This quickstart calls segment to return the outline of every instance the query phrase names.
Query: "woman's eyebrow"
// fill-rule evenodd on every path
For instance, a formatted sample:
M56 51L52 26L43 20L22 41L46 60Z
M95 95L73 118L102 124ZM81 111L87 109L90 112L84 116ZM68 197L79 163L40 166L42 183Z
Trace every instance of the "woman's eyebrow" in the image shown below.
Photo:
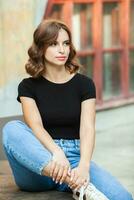
M69 40L64 40L66 41L62 41L65 42L69 42Z
M69 42L71 40L64 40L66 41L62 41L65 42ZM56 42L58 42L57 40Z

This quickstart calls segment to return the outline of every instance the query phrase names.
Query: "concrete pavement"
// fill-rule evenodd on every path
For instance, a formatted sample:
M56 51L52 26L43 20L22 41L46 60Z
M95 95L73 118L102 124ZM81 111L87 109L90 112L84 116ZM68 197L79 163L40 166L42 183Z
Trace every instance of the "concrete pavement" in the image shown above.
M110 174L112 174L117 177L120 182L134 195L134 105L128 105L130 106L126 106L118 108L97 113L96 122L96 144L93 156L93 160L98 164L106 169L112 173Z

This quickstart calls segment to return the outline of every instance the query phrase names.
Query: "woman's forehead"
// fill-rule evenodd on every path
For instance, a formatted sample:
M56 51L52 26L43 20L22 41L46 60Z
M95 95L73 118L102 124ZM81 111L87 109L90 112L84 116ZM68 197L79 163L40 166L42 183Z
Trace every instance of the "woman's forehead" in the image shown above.
M57 41L64 40L64 41L69 40L69 36L66 30L62 29L60 29L58 33L57 40L56 38Z

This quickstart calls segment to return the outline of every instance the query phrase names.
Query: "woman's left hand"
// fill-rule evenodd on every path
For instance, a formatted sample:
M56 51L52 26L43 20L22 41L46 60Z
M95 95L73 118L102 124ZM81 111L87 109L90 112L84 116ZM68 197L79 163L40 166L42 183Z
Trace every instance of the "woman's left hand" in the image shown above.
M76 190L80 189L83 184L85 187L88 185L90 177L89 179L89 169L86 168L82 166L77 166L77 167L72 169L70 173L70 178L69 187L74 190Z

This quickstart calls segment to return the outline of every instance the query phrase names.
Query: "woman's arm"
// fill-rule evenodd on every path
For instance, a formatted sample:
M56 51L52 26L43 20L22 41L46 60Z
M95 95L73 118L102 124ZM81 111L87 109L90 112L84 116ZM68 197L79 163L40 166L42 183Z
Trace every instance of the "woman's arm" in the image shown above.
M32 129L33 133L42 144L53 154L53 158L51 162L51 167L49 170L49 176L50 176L55 180L58 182L63 182L66 178L68 174L68 170L70 166L70 164L64 153L64 151L55 143L53 139L48 132L44 129L41 117L35 101L34 99L27 97L20 97L22 105L23 115L24 115L24 119L28 126Z
M80 159L79 163L77 167L71 170L71 181L69 185L72 189L76 189L76 190L80 189L82 185L83 185L87 186L90 179L89 174L90 161L92 156L94 146L95 142L95 99L91 98L93 99L84 100L81 105L81 109L80 128Z
M95 141L95 99L91 98L93 99L89 99L82 102L81 109L80 127L80 155L81 153L79 165L84 167L89 168L90 164L90 162L92 155L94 147Z
M44 129L41 117L35 101L34 99L27 97L20 97L21 102L22 104L22 108L24 119L27 124L32 130L35 135L39 140L49 151L53 153L58 150L61 150L58 146L54 141L48 132Z

